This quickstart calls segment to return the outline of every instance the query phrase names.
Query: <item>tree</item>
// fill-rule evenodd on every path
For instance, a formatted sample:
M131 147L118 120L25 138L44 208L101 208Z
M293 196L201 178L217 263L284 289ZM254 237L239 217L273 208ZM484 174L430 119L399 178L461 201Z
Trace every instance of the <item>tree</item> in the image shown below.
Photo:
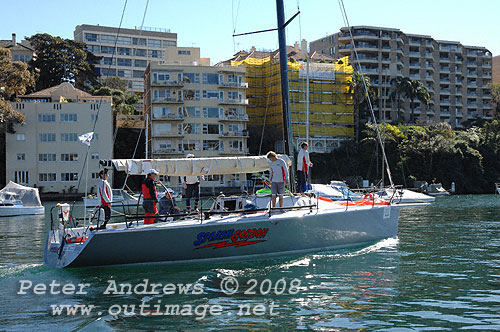
M410 99L411 118L410 119L411 123L415 123L414 111L415 107L415 103L416 99L417 99L426 106L430 103L430 95L426 87L421 81L417 80L409 80L403 83L404 94Z
M349 81L349 88L348 93L352 94L354 107L355 136L355 141L357 142L359 141L360 123L360 119L361 111L360 113L361 106L367 99L369 95L368 90L370 87L370 81L369 77L363 75L359 72L355 72L352 76L351 81Z
M494 105L495 109L495 114L498 114L500 111L500 83L490 83L489 85L491 88L492 104Z
M35 72L35 89L39 90L55 86L63 82L72 82L77 88L88 91L92 85L97 83L98 76L94 66L100 59L88 51L85 43L59 37L55 37L48 34L35 34L27 39L35 50L36 56L30 61L29 65L32 72Z
M140 101L140 97L131 91L127 92L126 86L126 82L122 80L118 77L108 77L102 81L102 85L99 85L92 90L92 94L96 96L112 96L113 102L113 108L114 114L132 114L136 110L135 105Z
M409 80L408 78L397 77L390 80L391 87L392 93L391 91L390 97L392 101L397 103L397 122L401 122L401 98L405 92L407 88Z
M6 125L9 132L13 132L12 124L17 123L22 123L24 120L24 115L12 108L8 101L13 101L16 95L23 95L26 91L26 87L33 85L33 78L27 68L26 64L22 62L12 62L9 49L0 48L0 125Z

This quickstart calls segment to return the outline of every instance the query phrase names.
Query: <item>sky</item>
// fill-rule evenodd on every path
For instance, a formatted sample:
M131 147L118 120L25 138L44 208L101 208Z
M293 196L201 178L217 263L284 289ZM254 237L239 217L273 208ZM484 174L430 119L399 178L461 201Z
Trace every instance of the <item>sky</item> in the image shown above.
M240 33L275 28L277 23L275 0L149 0L144 26L165 28L177 34L178 46L201 47L201 56L211 58L212 64L230 58L236 51L254 46L259 50L278 49L277 31L250 36L232 37L233 31ZM492 52L493 56L500 55L500 26L497 21L500 10L500 0L422 0L416 1L394 0L343 0L350 25L366 25L397 28L406 33L429 35L438 40L458 41L465 45L484 46ZM75 26L82 24L95 24L118 27L126 0L89 0L79 1L45 0L25 0L20 3L9 0L0 0L1 11L11 15L2 15L0 22L0 40L11 39L11 34L16 33L18 39L38 33L46 33L72 39ZM287 44L292 46L295 41L305 39L309 42L337 32L345 25L341 13L338 0L284 0L286 18L293 16L299 6L301 13L287 28ZM147 0L127 0L122 27L131 28L141 25Z

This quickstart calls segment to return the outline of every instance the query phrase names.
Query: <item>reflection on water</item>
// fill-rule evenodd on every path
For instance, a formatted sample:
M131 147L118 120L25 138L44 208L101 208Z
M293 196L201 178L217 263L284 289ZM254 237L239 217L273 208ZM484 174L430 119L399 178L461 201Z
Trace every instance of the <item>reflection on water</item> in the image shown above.
M36 326L38 330L113 331L148 330L191 330L195 331L218 330L322 330L329 331L372 330L387 331L460 330L500 330L500 235L500 199L492 195L477 196L456 196L440 198L432 205L425 208L402 210L398 239L386 239L368 247L317 253L305 256L226 264L206 264L172 267L160 266L58 270L44 266L42 248L50 221L46 218L12 218L0 221L0 288L2 292L2 311L0 315L0 329L26 331ZM203 305L221 305L223 314L196 320L196 316L145 316L123 312L112 316L106 311L115 304L139 306L142 302L152 306L156 304ZM121 294L103 295L109 285L108 280L135 285L145 282L163 284L203 284L203 294ZM20 280L49 284L53 280L59 283L90 284L87 294L75 295L18 295ZM92 304L96 306L95 313L88 316L52 316L50 310L50 304ZM289 283L296 277L300 282L297 294L281 293L275 289L264 295L251 292L253 284L266 285L267 278L274 287L282 279ZM244 303L253 307L264 303L267 309L274 305L274 316L268 310L262 315L238 315L240 307ZM239 283L238 292L229 296L220 289L225 277L235 277Z

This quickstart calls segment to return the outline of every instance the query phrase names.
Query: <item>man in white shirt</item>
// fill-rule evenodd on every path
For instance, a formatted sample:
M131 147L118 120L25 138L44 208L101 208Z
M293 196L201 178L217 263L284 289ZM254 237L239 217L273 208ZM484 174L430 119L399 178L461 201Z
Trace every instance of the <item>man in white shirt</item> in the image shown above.
M285 162L281 159L277 158L277 154L272 151L267 153L266 157L271 161L270 166L271 195L272 193L271 207L275 207L276 203L276 194L279 198L280 207L283 207L283 196L286 184L288 186L289 176L288 168Z
M98 200L100 204L100 208L104 210L105 219L103 224L98 227L98 229L105 229L107 224L110 219L111 215L111 208L113 197L113 195L111 187L107 180L108 180L109 176L107 167L99 172L99 176L100 178L99 182L97 186L97 192Z
M298 181L297 190L298 193L305 193L307 186L307 181L309 168L313 166L312 162L310 162L308 148L308 143L304 141L301 145L301 149L298 154L297 161L297 177Z

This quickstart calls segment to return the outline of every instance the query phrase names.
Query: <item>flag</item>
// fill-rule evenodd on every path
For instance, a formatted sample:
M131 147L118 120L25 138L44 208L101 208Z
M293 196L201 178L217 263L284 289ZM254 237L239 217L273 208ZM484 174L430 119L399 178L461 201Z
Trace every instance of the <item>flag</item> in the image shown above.
M81 142L89 146L94 134L94 132L88 132L90 133L86 133L78 137Z

